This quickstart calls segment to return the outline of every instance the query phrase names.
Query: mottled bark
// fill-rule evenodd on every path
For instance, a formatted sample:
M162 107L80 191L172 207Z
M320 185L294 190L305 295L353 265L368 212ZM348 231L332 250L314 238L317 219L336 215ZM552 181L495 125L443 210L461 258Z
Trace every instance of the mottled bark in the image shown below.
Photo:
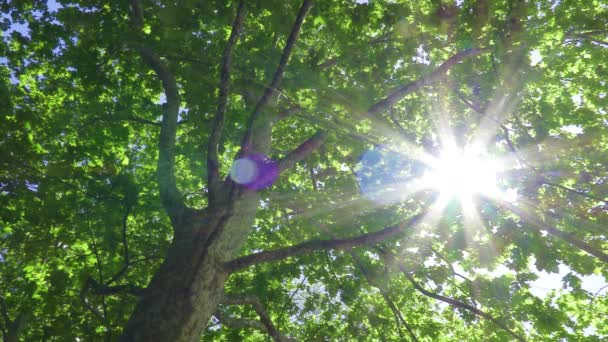
M202 331L213 314L216 310L223 293L224 284L229 273L223 266L242 246L253 221L259 198L258 193L248 192L235 202L232 214L222 212L212 213L204 219L200 228L195 222L185 229L194 233L185 234L171 243L167 256L138 303L123 333L121 341L172 341L177 342L198 341ZM212 234L208 236L200 232L212 230Z

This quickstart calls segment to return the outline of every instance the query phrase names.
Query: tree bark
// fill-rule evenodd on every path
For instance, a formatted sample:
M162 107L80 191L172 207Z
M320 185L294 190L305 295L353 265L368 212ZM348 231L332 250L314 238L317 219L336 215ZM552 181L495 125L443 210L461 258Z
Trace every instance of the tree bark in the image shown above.
M126 326L121 341L199 341L201 331L218 304L222 288L227 275L218 266L213 255L201 255L193 243L188 243L182 240L172 243L165 261L155 275L137 305ZM197 271L194 266L197 259L202 259L201 271L207 275L202 282L194 283L193 279Z
M229 274L224 264L234 256L242 246L253 221L259 200L259 194L254 192L245 192L235 201L232 210L227 210L228 204L207 210L208 214L202 222L196 220L186 223L187 227L181 231L190 231L171 242L167 256L138 303L124 330L121 341L163 341L182 342L199 341L201 333L215 311L222 297L224 284ZM208 237L202 232L213 231Z

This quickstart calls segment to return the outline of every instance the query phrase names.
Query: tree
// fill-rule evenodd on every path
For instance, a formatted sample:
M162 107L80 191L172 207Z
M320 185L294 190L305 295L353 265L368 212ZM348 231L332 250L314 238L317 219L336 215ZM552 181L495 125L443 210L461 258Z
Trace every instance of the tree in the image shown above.
M2 4L2 109L1 171L0 330L4 340L77 340L168 341L226 340L429 340L598 340L607 337L608 296L603 287L593 294L582 285L585 278L608 279L608 173L608 129L605 86L608 9L598 1L318 1L192 1L158 2L133 0L88 2L20 1ZM532 290L541 271L562 273L562 288L539 298Z

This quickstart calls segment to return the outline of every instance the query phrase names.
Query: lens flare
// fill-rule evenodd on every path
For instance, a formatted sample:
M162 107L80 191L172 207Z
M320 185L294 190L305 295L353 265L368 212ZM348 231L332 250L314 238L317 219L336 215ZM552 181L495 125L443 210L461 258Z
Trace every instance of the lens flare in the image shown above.
M262 154L252 154L242 158L235 160L231 168L229 175L234 182L242 185L246 188L251 190L258 191L270 187L276 180L279 174L278 163Z
M246 158L242 158L234 161L234 162L230 171L230 176L232 180L239 184L244 184L251 183L256 177L258 173L258 169L256 164L253 160Z
M366 197L377 203L386 205L396 203L405 200L413 193L417 191L414 181L419 174L422 164L415 160L410 159L407 155L387 146L380 146L365 152L361 157L355 169L355 174L361 190Z

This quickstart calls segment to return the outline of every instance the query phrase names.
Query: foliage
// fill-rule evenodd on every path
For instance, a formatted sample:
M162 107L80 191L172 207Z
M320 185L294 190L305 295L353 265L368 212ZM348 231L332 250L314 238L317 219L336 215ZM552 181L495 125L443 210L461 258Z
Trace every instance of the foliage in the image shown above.
M455 144L463 145L480 135L486 135L490 154L514 166L500 175L500 188L518 190L516 209L482 197L474 205L480 222L470 222L457 200L403 234L353 248L320 248L272 262L257 262L230 275L224 292L256 296L281 338L304 340L338 340L505 341L514 339L597 341L608 338L608 290L590 293L580 285L585 275L608 279L608 188L607 47L608 7L600 1L368 1L317 1L309 11L276 94L262 112L275 120L269 157L279 161L320 130L326 133L324 144L287 169L271 187L261 190L258 210L239 256L291 246L310 240L335 240L383 230L427 210L437 197L435 188L387 203L360 190L380 187L424 174L412 150L438 155L446 128L455 133ZM155 51L177 80L180 96L175 152L177 186L187 205L200 210L209 204L207 144L214 132L223 54L239 4L232 1L142 1L145 17L140 33L133 28L131 9L126 1L6 1L0 7L3 36L0 42L0 125L0 288L2 337L17 333L25 340L117 340L138 299L138 288L146 286L162 262L173 235L170 219L160 199L157 164L165 88L137 50L143 44ZM256 103L273 77L301 1L247 1L242 34L232 50L230 90L218 155L220 177L226 177L239 151ZM236 305L222 304L200 339L267 341L269 326L259 324L261 315L250 301ZM556 272L567 265L562 288L541 299L530 291L539 271ZM366 152L407 145L382 166L382 174L357 175L382 160L359 162ZM397 102L375 113L380 100L406 85L411 86ZM407 175L389 175L396 165L406 165ZM451 56L469 54L448 65Z

